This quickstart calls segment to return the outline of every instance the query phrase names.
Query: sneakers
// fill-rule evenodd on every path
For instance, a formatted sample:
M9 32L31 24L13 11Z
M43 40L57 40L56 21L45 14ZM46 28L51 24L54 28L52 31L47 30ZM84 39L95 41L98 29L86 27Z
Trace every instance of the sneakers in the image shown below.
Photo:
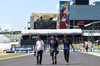
M36 63L36 65L41 65L41 63Z
M41 65L41 63L38 64Z
M68 65L68 62L65 61L65 64Z
M55 64L57 64L57 61L55 61Z
M52 66L54 63L53 61Z
M35 64L38 65L38 62Z
M55 63L53 61L52 66L53 64L57 64L57 61L55 61Z

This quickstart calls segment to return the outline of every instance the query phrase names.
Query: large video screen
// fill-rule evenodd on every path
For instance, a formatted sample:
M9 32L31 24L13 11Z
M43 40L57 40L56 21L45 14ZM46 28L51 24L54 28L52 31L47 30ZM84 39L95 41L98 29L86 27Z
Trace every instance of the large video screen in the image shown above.
M76 5L89 5L89 0L76 0L75 4L76 2Z
M70 24L69 15L69 10L70 2L68 1L60 1L59 5L60 15L60 29L69 29Z

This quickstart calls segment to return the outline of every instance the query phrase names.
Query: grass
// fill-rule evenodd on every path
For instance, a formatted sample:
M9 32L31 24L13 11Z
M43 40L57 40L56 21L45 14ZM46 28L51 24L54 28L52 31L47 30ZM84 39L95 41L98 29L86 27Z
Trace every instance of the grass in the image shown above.
M95 55L100 55L100 52L88 52L90 53L97 54Z
M3 55L0 56L0 59L9 58L19 56L26 55L30 53L18 53L16 54L15 54Z
M76 49L80 49L81 47L81 45L79 44L73 44L74 48ZM63 49L63 45L59 45L58 47L59 49ZM71 45L70 48L72 49Z
M100 45L99 45L95 47L93 48L95 49L100 49Z
M79 44L73 44L74 48L76 49L80 49L81 47L81 45ZM70 48L72 49L71 45Z
M81 44L73 44L74 48L76 49L80 49L82 47ZM63 45L59 45L58 48L61 49L63 48ZM93 48L95 49L97 49L95 48L100 49L100 45L97 46ZM71 45L70 48L72 49Z
M100 49L100 45L98 45L98 49Z

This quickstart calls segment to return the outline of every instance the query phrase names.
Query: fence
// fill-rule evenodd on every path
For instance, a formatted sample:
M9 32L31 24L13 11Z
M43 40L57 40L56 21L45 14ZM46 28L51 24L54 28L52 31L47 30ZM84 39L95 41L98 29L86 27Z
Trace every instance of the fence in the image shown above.
M0 35L5 35L7 37L12 41L16 40L14 41L20 41L21 35L17 35L7 34L2 34Z

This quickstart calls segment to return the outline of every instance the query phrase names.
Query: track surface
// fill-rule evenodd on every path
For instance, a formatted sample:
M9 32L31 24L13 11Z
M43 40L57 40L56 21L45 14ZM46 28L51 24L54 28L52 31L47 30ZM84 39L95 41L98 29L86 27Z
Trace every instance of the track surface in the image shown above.
M70 53L70 58L69 65L67 66L100 66L100 57L95 56L83 53L73 52L74 53ZM15 58L4 60L0 60L0 66L37 66L36 63L36 57L35 57L32 55L27 55L29 56L18 57L20 58ZM50 53L44 53L43 56L43 61L41 66L52 66L51 63L52 63L51 58L49 54ZM58 59L56 60L58 60L58 64L53 66L66 66L64 60L64 58L63 53L59 53L58 55Z

